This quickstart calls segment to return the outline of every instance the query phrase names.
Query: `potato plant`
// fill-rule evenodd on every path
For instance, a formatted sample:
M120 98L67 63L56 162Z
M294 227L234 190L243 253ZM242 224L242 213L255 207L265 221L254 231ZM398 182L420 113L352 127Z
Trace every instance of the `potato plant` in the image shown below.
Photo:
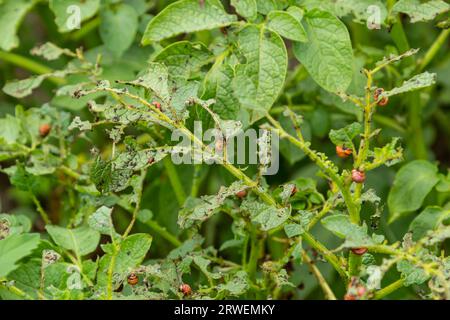
M450 260L447 255L450 232L450 110L449 4L445 1L393 0L187 0L169 1L147 0L4 0L0 2L0 63L2 83L0 118L0 299L19 299L446 299L450 297ZM264 134L256 139L257 150L237 148L238 157L262 156L269 138L281 140L269 155L279 155L277 171L267 174L271 162L235 163L226 152L237 132L254 129ZM197 126L215 130L215 136L207 141L197 134ZM181 146L173 134L179 134L187 144ZM193 161L180 163L175 160L186 156Z

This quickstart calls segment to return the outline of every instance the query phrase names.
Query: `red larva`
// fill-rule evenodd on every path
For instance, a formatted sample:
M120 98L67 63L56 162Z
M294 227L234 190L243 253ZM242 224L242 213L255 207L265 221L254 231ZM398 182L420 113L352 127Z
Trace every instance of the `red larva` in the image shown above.
M51 129L51 128L50 124L42 124L39 128L39 133L41 137L45 137L50 133Z
M236 194L237 197L241 199L245 197L247 194L246 190L240 190L242 191L238 191Z
M353 248L351 249L352 253L354 253L356 255L362 255L366 253L368 251L367 248L362 247L360 248Z
M127 280L128 284L129 284L133 286L137 284L139 280L138 276L134 273L130 273L128 277L127 276Z
M183 284L185 283L181 284L179 288L180 292L182 292L184 296L187 296L191 294L192 292L192 291L191 287L187 284Z
M382 106L384 106L388 104L389 98L387 96L382 98L380 101L378 101L380 96L384 91L384 89L382 88L377 88L374 93L374 100L377 101L377 105Z
M153 107L154 106L161 111L162 110L161 105L159 102L155 101L153 102L152 103Z
M360 170L353 169L351 173L352 181L356 183L363 183L365 180L365 173L362 171L358 171Z
M341 158L346 158L350 155L352 154L352 149L344 147L338 146L336 146L336 154Z

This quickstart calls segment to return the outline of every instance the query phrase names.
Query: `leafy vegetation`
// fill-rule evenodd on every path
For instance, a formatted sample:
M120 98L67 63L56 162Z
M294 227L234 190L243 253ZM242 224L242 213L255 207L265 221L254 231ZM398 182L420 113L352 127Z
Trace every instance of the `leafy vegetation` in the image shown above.
M441 0L336 0L228 0L121 0L49 1L2 0L0 4L0 63L3 90L0 99L0 299L446 299L450 298L450 264L447 240L450 236L450 106L449 3ZM239 129L262 129L279 137L279 171L267 176L268 163L234 164L222 151ZM199 123L205 131L214 127L221 135L205 143L195 132ZM180 154L209 161L176 164ZM172 138L178 131L189 144L181 146ZM261 150L247 150L244 156L261 155ZM266 142L266 135L257 140L260 149Z

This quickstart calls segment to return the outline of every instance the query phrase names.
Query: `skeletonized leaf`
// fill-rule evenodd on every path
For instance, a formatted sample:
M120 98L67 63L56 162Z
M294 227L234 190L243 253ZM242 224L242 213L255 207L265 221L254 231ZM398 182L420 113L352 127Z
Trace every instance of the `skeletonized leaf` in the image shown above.
M362 226L352 223L348 215L340 214L334 214L336 215L329 216L321 220L323 226L337 236L341 238L345 239L345 244L344 242L343 247L365 247L373 245L381 241L378 235L371 236L368 234L367 227L365 224Z
M249 213L252 221L260 225L262 231L266 231L278 227L288 219L290 215L290 209L286 208L277 208L261 202L257 200L251 200L245 199L241 205L241 209Z
M322 87L326 90L332 92L345 92L352 80L353 76L353 52L350 37L347 29L343 22L328 12L317 9L313 9L305 14L304 20L306 27L308 42L302 43L298 42L294 44L293 48L295 57L303 64L313 79Z
M172 44L166 47L160 52L156 56L152 61L163 63L168 68L169 74L173 77L178 77L189 78L196 74L201 68L203 66L209 62L212 57L212 53L201 43L194 43L187 41L181 41Z
M436 73L431 73L425 72L420 74L419 74L408 80L403 83L402 86L393 89L389 91L383 93L383 96L391 96L407 92L416 90L430 86L436 83Z
M441 222L450 216L450 211L444 209L440 207L426 207L420 214L414 218L409 227L409 229L412 233L412 237L415 242L419 240L426 235L428 231L432 231L436 229Z
M61 55L65 54L69 56L73 56L74 55L70 50L61 48L54 44L50 42L46 42L46 43L34 48L31 50L31 54L36 56L40 56L46 59L47 60L54 60L58 59Z
M148 45L154 42L169 38L182 33L187 33L223 27L230 24L236 20L236 16L227 14L219 0L207 0L203 1L193 0L182 0L171 4L164 9L155 17L150 21L148 25L141 41L143 45Z

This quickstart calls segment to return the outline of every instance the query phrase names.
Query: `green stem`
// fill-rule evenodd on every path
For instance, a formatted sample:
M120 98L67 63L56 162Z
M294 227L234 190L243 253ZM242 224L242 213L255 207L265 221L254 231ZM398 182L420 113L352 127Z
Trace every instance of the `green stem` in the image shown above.
M318 241L310 234L306 232L302 234L302 238L312 247L322 254L326 260L330 263L343 279L346 280L348 279L348 276L337 257L329 250L322 244Z
M420 72L427 66L436 55L440 49L446 41L450 34L450 29L445 29L441 31L441 32L430 48L428 50L423 58L420 62L417 69L419 73Z
M51 222L48 215L44 209L43 208L36 196L32 193L30 192L32 200L34 203L38 212L45 223L46 224L51 224Z
M100 17L97 17L87 22L78 30L72 33L69 37L71 41L78 41L84 37L85 35L89 33L95 29L99 26L101 21Z
M161 226L155 221L152 220L145 223L145 224L162 237L176 247L178 247L182 244L180 240L169 232L165 228Z
M349 255L348 262L349 266L348 271L350 276L357 276L359 273L359 269L361 265L362 261L362 257L360 255L356 255L352 252L350 252Z
M122 236L122 238L126 238L131 231L134 225L141 206L142 195L143 191L143 186L144 182L147 172L148 171L144 169L142 170L141 171L140 178L138 190L134 190L137 194L137 198L134 210L133 211L132 218L126 230Z
M52 69L29 58L16 54L9 52L0 51L0 59L24 69L40 75L43 74L47 74L53 72ZM60 78L51 77L47 79L57 85L65 84L65 80Z
M303 251L302 255L304 260L305 260L309 267L311 271L317 279L321 288L324 293L326 299L329 300L337 300L337 299L326 280L318 268L306 253L306 252Z
M165 168L172 186L176 196L178 202L180 206L184 205L186 199L186 195L182 184L178 175L177 171L170 158L171 157L165 157L163 161Z
M374 295L373 299L378 300L379 300L387 296L393 292L403 287L404 283L404 279L400 279L396 281L381 289L374 293Z

